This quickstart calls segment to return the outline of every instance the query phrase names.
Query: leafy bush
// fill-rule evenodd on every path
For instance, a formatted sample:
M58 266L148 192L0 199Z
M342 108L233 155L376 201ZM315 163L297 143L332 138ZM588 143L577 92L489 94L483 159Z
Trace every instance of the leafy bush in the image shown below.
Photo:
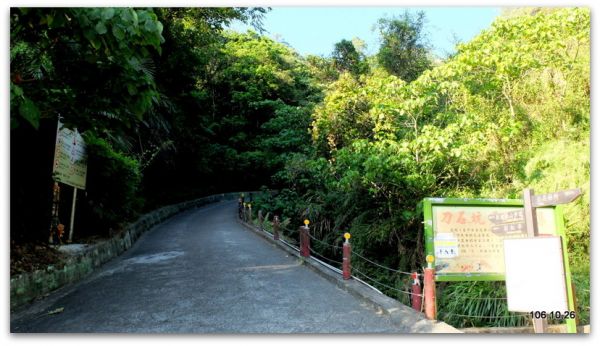
M90 215L88 227L92 227L102 233L111 227L115 227L120 223L130 219L139 211L143 204L143 199L137 195L141 180L141 176L138 162L124 154L114 150L106 140L85 132L84 137L86 142L88 154L87 191Z

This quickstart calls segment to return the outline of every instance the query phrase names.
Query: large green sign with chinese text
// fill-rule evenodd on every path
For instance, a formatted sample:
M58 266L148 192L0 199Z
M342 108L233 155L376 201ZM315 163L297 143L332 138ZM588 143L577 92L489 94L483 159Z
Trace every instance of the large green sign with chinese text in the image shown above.
M432 255L434 259L433 264L436 270L436 281L491 280L504 280L504 252L503 245L505 239L526 238L527 232L524 224L522 200L426 198L424 204L426 255ZM540 235L564 235L562 211L559 206L537 208L537 216Z

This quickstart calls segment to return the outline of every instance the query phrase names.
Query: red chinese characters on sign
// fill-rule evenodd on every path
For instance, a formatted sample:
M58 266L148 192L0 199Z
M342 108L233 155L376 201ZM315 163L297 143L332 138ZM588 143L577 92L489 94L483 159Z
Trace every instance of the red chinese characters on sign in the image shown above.
M481 213L479 212L475 212L471 214L471 223L473 224L482 225L486 223L482 220L482 218Z
M481 212L467 212L463 211L451 212L447 211L447 212L442 213L442 217L441 222L449 225L453 223L453 222L458 224L465 225L484 225L485 223L482 218Z
M449 212L444 212L442 215L442 217L441 222L443 223L450 224L452 220L452 217L453 213Z

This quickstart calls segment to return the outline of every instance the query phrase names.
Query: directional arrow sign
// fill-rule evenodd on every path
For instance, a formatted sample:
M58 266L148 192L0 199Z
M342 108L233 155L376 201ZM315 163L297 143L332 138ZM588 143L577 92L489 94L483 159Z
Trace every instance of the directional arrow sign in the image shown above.
M526 234L526 226L524 222L519 223L503 224L495 226L492 227L492 232L498 235L502 235L502 236L514 234Z
M488 216L489 221L495 224L502 224L512 222L518 222L524 220L524 211L521 207L521 209L502 213L493 213Z
M582 194L580 189L571 189L569 190L565 190L552 193L545 194L539 195L534 195L532 198L532 207L538 208L536 207L552 206L556 205L570 203Z

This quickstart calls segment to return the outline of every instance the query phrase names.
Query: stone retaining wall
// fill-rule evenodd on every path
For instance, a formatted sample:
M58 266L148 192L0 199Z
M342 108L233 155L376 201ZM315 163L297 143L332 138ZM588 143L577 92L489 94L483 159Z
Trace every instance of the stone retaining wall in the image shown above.
M233 200L238 199L240 192L213 195L164 207L143 215L136 222L129 224L125 231L110 239L94 244L68 257L63 268L57 268L50 266L44 270L39 270L29 273L24 273L10 278L10 305L12 310L65 285L82 279L106 262L122 253L133 245L142 233L161 223L172 216L185 210L202 206L211 203L227 200Z

